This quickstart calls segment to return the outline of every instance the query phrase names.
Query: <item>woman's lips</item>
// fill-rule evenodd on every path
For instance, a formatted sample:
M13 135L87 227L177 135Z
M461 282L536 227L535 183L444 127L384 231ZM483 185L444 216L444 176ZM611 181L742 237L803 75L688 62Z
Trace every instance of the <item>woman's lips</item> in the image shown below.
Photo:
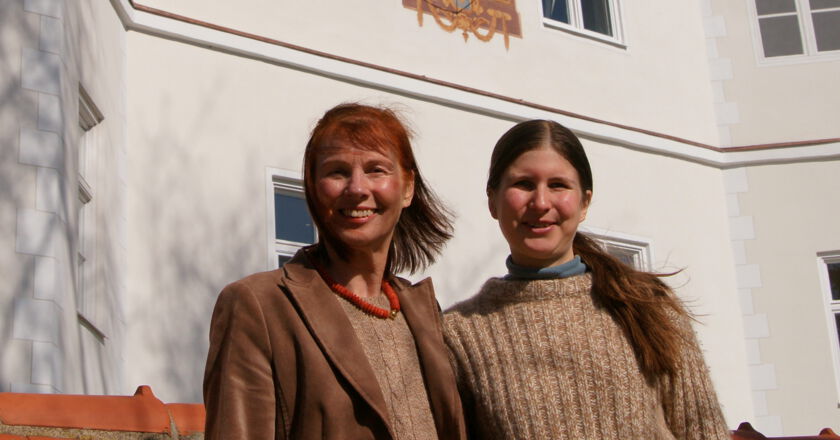
M552 222L544 222L524 222L523 225L527 227L531 231L535 233L544 233L550 231L551 229L556 223Z
M356 208L352 209L340 209L341 214L347 217L358 219L366 218L371 216L376 213L376 209L367 208L361 209Z

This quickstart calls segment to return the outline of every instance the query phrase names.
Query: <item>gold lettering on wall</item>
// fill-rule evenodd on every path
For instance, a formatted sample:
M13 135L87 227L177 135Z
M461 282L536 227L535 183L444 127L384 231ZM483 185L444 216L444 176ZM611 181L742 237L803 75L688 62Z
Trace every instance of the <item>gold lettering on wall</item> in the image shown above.
M515 0L402 0L404 7L417 10L418 25L423 26L424 14L431 15L439 27L449 32L460 30L465 41L472 35L481 41L490 41L497 32L503 35L505 47L509 49L509 36L522 37L519 18L515 5Z

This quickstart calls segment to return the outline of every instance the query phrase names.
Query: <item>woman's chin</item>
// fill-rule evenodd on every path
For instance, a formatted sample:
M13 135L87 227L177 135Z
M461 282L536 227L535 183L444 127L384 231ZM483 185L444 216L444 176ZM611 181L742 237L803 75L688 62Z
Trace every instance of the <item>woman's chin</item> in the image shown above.
M548 267L563 263L573 258L573 254L566 252L557 252L556 249L530 248L525 252L521 252L513 254L514 262L521 265L531 267Z
M352 231L356 233L337 234L336 238L348 249L360 252L373 252L383 248L387 249L390 242L390 237L376 237L365 234L357 233L360 231Z

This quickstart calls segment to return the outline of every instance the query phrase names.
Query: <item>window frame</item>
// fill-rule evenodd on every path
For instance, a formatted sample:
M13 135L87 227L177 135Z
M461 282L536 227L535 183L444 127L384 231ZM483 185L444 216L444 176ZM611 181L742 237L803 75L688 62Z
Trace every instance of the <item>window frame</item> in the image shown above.
M542 0L537 0L543 26L547 28L564 31L576 35L612 45L623 49L627 47L624 35L622 5L622 0L607 0L610 9L611 29L614 35L608 35L593 31L584 28L581 2L585 0L567 0L569 4L569 19L570 23L566 23L546 17L543 9Z
M268 249L267 258L267 266L268 270L280 268L278 256L292 256L302 247L311 244L277 239L275 227L275 192L280 192L304 198L302 176L300 172L267 167L266 174L266 218ZM313 226L314 232L313 243L318 241L317 228Z
M81 133L78 139L77 150L78 208L77 212L76 275L76 309L79 316L100 334L104 333L97 327L90 299L91 282L93 277L91 273L95 257L95 211L93 201L93 189L89 181L91 175L90 164L95 162L96 151L91 147L96 145L96 137L99 130L99 124L104 120L104 116L89 94L83 86L78 84L78 122Z
M581 226L580 231L599 242L604 248L604 250L611 254L609 249L614 249L627 252L632 252L634 255L634 268L643 271L652 271L653 251L652 241L648 238L591 227L585 227Z
M93 195L90 186L84 177L79 174L78 197L76 251L76 269L75 300L77 313L90 323L91 316L89 294L91 277L90 270L93 263L92 256L91 242L95 240L90 236L93 229L91 222L91 215Z
M815 30L813 24L813 14L809 0L793 0L796 7L795 13L799 26L800 37L803 45L803 54L798 54L770 57L765 57L763 42L759 24L759 18L756 6L756 0L746 0L750 18L750 28L753 39L753 46L757 64L761 66L771 66L826 61L835 61L840 59L840 50L818 51ZM773 16L777 14L769 14L761 17Z
M81 131L77 141L77 154L78 206L77 213L75 301L80 361L80 376L85 394L107 394L112 392L111 382L108 377L107 367L110 363L106 351L108 336L102 329L99 313L102 309L98 303L95 269L97 256L96 241L96 211L94 189L91 182L96 183L97 172L96 167L99 138L104 116L84 87L79 83L78 90L78 124Z
M840 315L840 300L833 300L831 292L831 286L828 271L828 264L840 263L840 250L835 251L818 253L817 261L819 278L825 312L825 316L830 344L830 351L833 363L833 367L835 379L835 386L837 394L838 407L840 407L840 337L838 337L838 330L835 315Z

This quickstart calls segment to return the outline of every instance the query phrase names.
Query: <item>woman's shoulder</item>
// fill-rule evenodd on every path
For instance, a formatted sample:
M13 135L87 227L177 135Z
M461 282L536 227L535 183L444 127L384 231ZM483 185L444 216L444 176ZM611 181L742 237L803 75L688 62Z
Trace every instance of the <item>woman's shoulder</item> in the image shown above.
M228 284L222 291L222 295L229 295L233 296L250 295L258 297L271 296L279 289L286 287L310 286L315 271L305 264L306 260L304 255L300 250L294 257L283 265L276 269L253 273Z
M466 299L456 303L449 307L444 311L444 317L445 321L453 322L462 319L467 319L474 314L478 313L489 304L493 304L493 299L500 291L505 289L509 281L503 278L495 277L491 277L484 282L479 290L473 295Z
M229 284L231 286L258 286L264 284L269 284L274 283L284 278L284 267L260 272L253 273L246 276Z
M446 310L445 314L454 316L469 317L476 314L487 314L499 309L508 304L515 303L538 302L566 297L588 296L591 288L591 277L590 273L586 273L565 278L549 279L512 279L505 277L493 277L486 280L476 294L469 298L454 305Z
M282 268L268 271L254 273L232 282L226 285L221 291L219 295L218 301L237 301L247 297L254 298L258 300L262 297L269 295L277 290L282 283L284 276Z

